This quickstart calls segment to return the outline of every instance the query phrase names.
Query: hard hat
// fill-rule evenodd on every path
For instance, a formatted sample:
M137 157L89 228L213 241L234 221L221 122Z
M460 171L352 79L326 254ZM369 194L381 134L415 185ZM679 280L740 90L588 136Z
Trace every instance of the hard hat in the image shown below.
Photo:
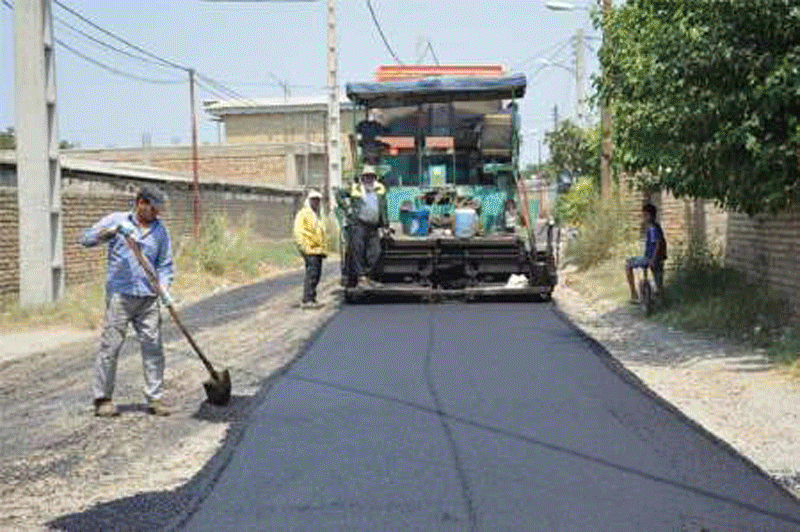
M364 165L362 171L361 170L361 175L373 175L377 177L377 170L375 166L371 165Z
M322 199L322 196L320 192L314 189L310 189L308 193L308 199Z

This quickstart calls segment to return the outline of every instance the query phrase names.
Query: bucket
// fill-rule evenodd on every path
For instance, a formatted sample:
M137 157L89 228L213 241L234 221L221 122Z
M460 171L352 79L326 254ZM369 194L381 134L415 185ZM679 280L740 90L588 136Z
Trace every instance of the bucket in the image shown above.
M414 211L409 211L410 219L408 234L412 236L427 236L428 232L428 222L429 210L416 210Z
M477 212L471 208L457 208L454 213L454 233L457 238L470 238L476 235L478 224Z
M402 227L402 232L406 235L410 235L412 226L413 214L413 204L407 200L402 202L399 208L399 215L398 217Z

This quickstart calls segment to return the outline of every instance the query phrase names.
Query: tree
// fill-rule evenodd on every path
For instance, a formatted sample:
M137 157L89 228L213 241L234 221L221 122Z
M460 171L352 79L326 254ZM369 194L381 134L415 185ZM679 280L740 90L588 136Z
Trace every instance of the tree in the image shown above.
M15 131L13 127L7 127L5 131L0 132L0 149L5 149L12 150L16 148L16 142ZM59 149L70 149L79 147L79 144L64 140L61 140L58 145Z
M16 145L14 127L7 127L5 131L0 132L0 149L15 149Z
M80 146L78 143L74 143L70 141L65 140L61 140L59 143L59 149L63 150L74 149L72 148L77 148Z
M550 166L555 174L559 174L565 171L574 177L585 176L595 178L599 177L599 136L597 128L586 130L579 127L568 120L559 123L555 131L546 133L545 140L550 152Z
M800 19L800 9L788 1L754 2L747 0L675 0L668 2L653 0L633 0L612 10L603 24L605 45L599 53L604 75L597 81L600 99L614 107L615 164L629 171L647 170L652 177L651 184L670 190L674 195L716 200L720 205L752 214L765 211L775 212L800 201Z

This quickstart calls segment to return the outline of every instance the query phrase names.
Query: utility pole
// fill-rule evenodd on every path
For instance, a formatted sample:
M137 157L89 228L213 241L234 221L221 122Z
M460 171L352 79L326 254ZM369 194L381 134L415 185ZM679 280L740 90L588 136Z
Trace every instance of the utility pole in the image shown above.
M189 82L190 104L192 135L192 158L193 180L193 200L194 222L194 235L197 240L200 235L200 208L199 185L198 151L197 138L197 122L195 104L195 71L189 68Z
M611 189L611 168L612 146L611 136L612 118L607 103L600 101L601 127L601 152L600 171L601 177L601 196L605 203L610 199ZM604 47L608 45L605 29L605 25L611 12L612 4L611 0L601 0L604 31L603 30Z
M341 187L342 181L341 154L340 100L337 79L337 53L336 30L336 0L327 0L327 66L328 70L327 79L329 91L327 134L328 167L326 188L327 202L329 213L333 213L334 195L333 191L335 187Z
M553 126L553 130L555 133L558 129L559 117L558 112L558 108L557 104L555 104L553 110L553 119L554 123Z
M585 106L585 97L584 93L585 87L584 79L585 75L584 40L584 32L582 28L578 28L575 37L575 56L576 110L577 123L581 128L584 124Z
M14 50L17 182L19 217L19 285L21 306L30 307L51 303L63 295L64 282L62 220L60 191L61 181L58 147L55 58L51 0L17 0L14 9Z

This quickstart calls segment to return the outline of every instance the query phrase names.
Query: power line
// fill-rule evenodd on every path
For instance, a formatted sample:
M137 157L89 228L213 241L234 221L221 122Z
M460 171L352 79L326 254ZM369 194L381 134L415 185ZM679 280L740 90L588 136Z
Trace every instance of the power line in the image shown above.
M86 55L58 39L54 39L58 44L65 49L80 58L111 73L134 80L155 84L168 85L186 83L186 80L162 79L158 79L146 77L126 72L101 62Z
M131 48L168 66L189 72L191 69L160 57L146 50L101 27L77 11L64 4L58 0L53 0L53 2L64 10L71 14L85 23Z
M388 41L378 21L372 5L370 0L366 0L366 3L371 15L373 21L382 39L385 46L389 52L396 62L402 65L404 64L393 50Z
M80 20L88 25L152 59L158 62L158 66L167 66L181 70L188 73L194 69L192 69L161 57L131 42L100 26L82 14L57 0L53 0L57 5ZM198 78L202 78L209 84L215 87L224 93L228 94L227 98L232 98L252 103L256 102L245 97L208 76L195 71ZM149 59L143 58L119 49L92 37L88 37L94 41L103 43L103 45L126 55L136 57L142 60L153 62Z
M540 57L551 50L558 47L554 55L558 54L564 48L572 42L572 37L564 40L554 43L537 52L537 53L518 63L511 68L512 72L517 70L528 63Z
M149 64L155 65L164 68L163 64L155 61L143 56L131 53L126 50L117 47L102 40L97 38L92 35L73 26L58 16L54 16L54 19L67 28L93 42L105 48L127 56Z

